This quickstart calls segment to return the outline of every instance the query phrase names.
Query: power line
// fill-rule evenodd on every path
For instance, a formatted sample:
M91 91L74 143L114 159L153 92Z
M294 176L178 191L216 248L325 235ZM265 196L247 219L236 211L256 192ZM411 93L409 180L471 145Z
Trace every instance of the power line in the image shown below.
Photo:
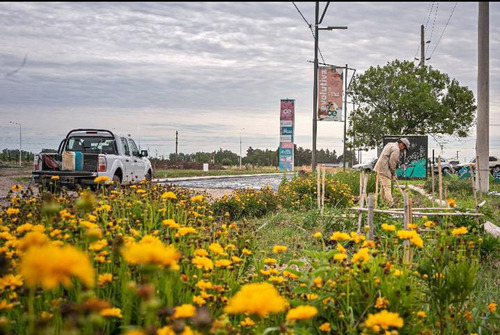
M426 13L425 13L423 18L422 21L422 26L424 23L426 15L427 16L431 17L430 16L431 3L433 5L434 2L429 2ZM413 59L415 59L419 51L420 47L420 42L418 45L415 53Z
M452 16L453 16L456 6L457 8L458 2L456 2L451 12L447 22L439 38L437 43L434 48L430 56L431 58L432 56L440 42L442 37L443 37L444 33L445 32L448 25L450 21Z
M302 13L298 7L295 3L296 2L292 2L292 3L295 7L301 16L308 26L311 31L312 35L314 39L316 38L314 32L312 28L312 26L307 20ZM319 47L318 46L318 50L321 57L324 63L325 63L325 61L321 51Z
M425 25L425 31L427 28L430 17L431 14L433 10L434 6L434 3L436 2L432 2L432 5L430 11L428 13L427 21Z
M303 19L310 28L311 26L302 13L295 3L296 2L292 2L292 3L295 7Z
M430 36L428 40L431 41L432 39L432 37L435 26L436 21L439 8L439 1L436 6L436 9L435 14L431 31ZM429 45L428 43L427 47L426 52L428 52L430 43Z

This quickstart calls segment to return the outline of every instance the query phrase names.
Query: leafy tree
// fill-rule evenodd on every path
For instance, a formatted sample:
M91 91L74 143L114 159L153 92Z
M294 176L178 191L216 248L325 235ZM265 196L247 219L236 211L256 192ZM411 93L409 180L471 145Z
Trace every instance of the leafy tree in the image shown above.
M457 137L466 137L474 122L476 106L473 94L467 87L460 86L456 79L450 80L449 76L428 66L420 67L415 66L412 62L395 60L382 67L371 67L365 72L354 77L349 93L358 107L350 116L348 136L355 138L354 147L364 149L372 149L381 144L384 135L427 135L436 136L448 134Z

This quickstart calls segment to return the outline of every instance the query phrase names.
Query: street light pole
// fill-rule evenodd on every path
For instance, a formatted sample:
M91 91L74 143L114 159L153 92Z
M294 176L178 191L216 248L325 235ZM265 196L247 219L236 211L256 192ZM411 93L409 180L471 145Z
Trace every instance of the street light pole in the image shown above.
M22 158L22 137L21 124L16 122L10 121L8 121L12 124L19 125L20 129L20 139L19 156L19 166L22 166L21 160Z
M318 58L319 28L318 24L319 8L319 1L316 1L315 8L315 31L314 35L315 39L314 60L314 75L313 98L313 127L312 156L312 170L313 174L316 170L317 160L316 154L317 138L317 117L318 83Z
M314 75L313 98L313 124L312 157L312 169L313 173L316 169L317 163L316 146L317 148L317 128L318 96L318 58L319 30L347 29L347 26L330 26L323 28L319 28L319 24L321 24L328 8L330 2L328 2L324 10L320 20L318 20L319 16L319 1L316 1L315 6L315 15L314 36L315 40L314 61Z

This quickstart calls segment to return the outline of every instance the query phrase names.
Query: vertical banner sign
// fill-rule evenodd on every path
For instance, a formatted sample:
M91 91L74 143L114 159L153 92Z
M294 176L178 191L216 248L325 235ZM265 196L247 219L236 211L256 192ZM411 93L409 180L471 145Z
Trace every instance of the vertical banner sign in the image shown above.
M294 116L295 112L294 107L294 101L296 100L282 99L280 106L280 136L279 159L279 170L293 171L294 165Z
M327 67L323 66L318 68L318 120L322 121L342 121L343 77L344 68L336 67Z

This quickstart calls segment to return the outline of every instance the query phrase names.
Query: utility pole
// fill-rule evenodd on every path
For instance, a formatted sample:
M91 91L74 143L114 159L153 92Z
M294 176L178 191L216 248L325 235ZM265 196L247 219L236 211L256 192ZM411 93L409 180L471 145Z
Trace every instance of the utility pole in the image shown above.
M429 39L429 41L425 41L425 30L424 25L421 25L421 38L420 45L421 53L419 66L421 67L425 66L425 60L430 60L430 58L425 58L425 45L431 42ZM418 60L418 58L415 58L415 60Z
M355 139L355 134L353 133L352 143L351 154L352 159L351 163L351 167L354 166L355 160L355 145L354 147ZM354 113L355 107L355 103L356 102L352 101L352 112L350 113Z
M317 113L318 105L317 107L318 99L318 59L319 29L318 17L319 15L319 1L316 1L315 6L315 16L314 35L315 39L314 56L314 75L313 98L313 126L312 133L313 131L312 150L312 170L313 174L316 170L317 160L316 152L317 140Z
M481 191L486 193L489 192L489 102L489 2L479 2L478 15L478 68L477 91L477 123L476 154L479 158L479 165L481 178L479 186Z
M176 147L175 151L176 149L175 159L177 162L178 158L178 131L176 131Z
M424 26L422 23L421 28L421 54L419 67L420 66L422 67L425 66L425 33Z

